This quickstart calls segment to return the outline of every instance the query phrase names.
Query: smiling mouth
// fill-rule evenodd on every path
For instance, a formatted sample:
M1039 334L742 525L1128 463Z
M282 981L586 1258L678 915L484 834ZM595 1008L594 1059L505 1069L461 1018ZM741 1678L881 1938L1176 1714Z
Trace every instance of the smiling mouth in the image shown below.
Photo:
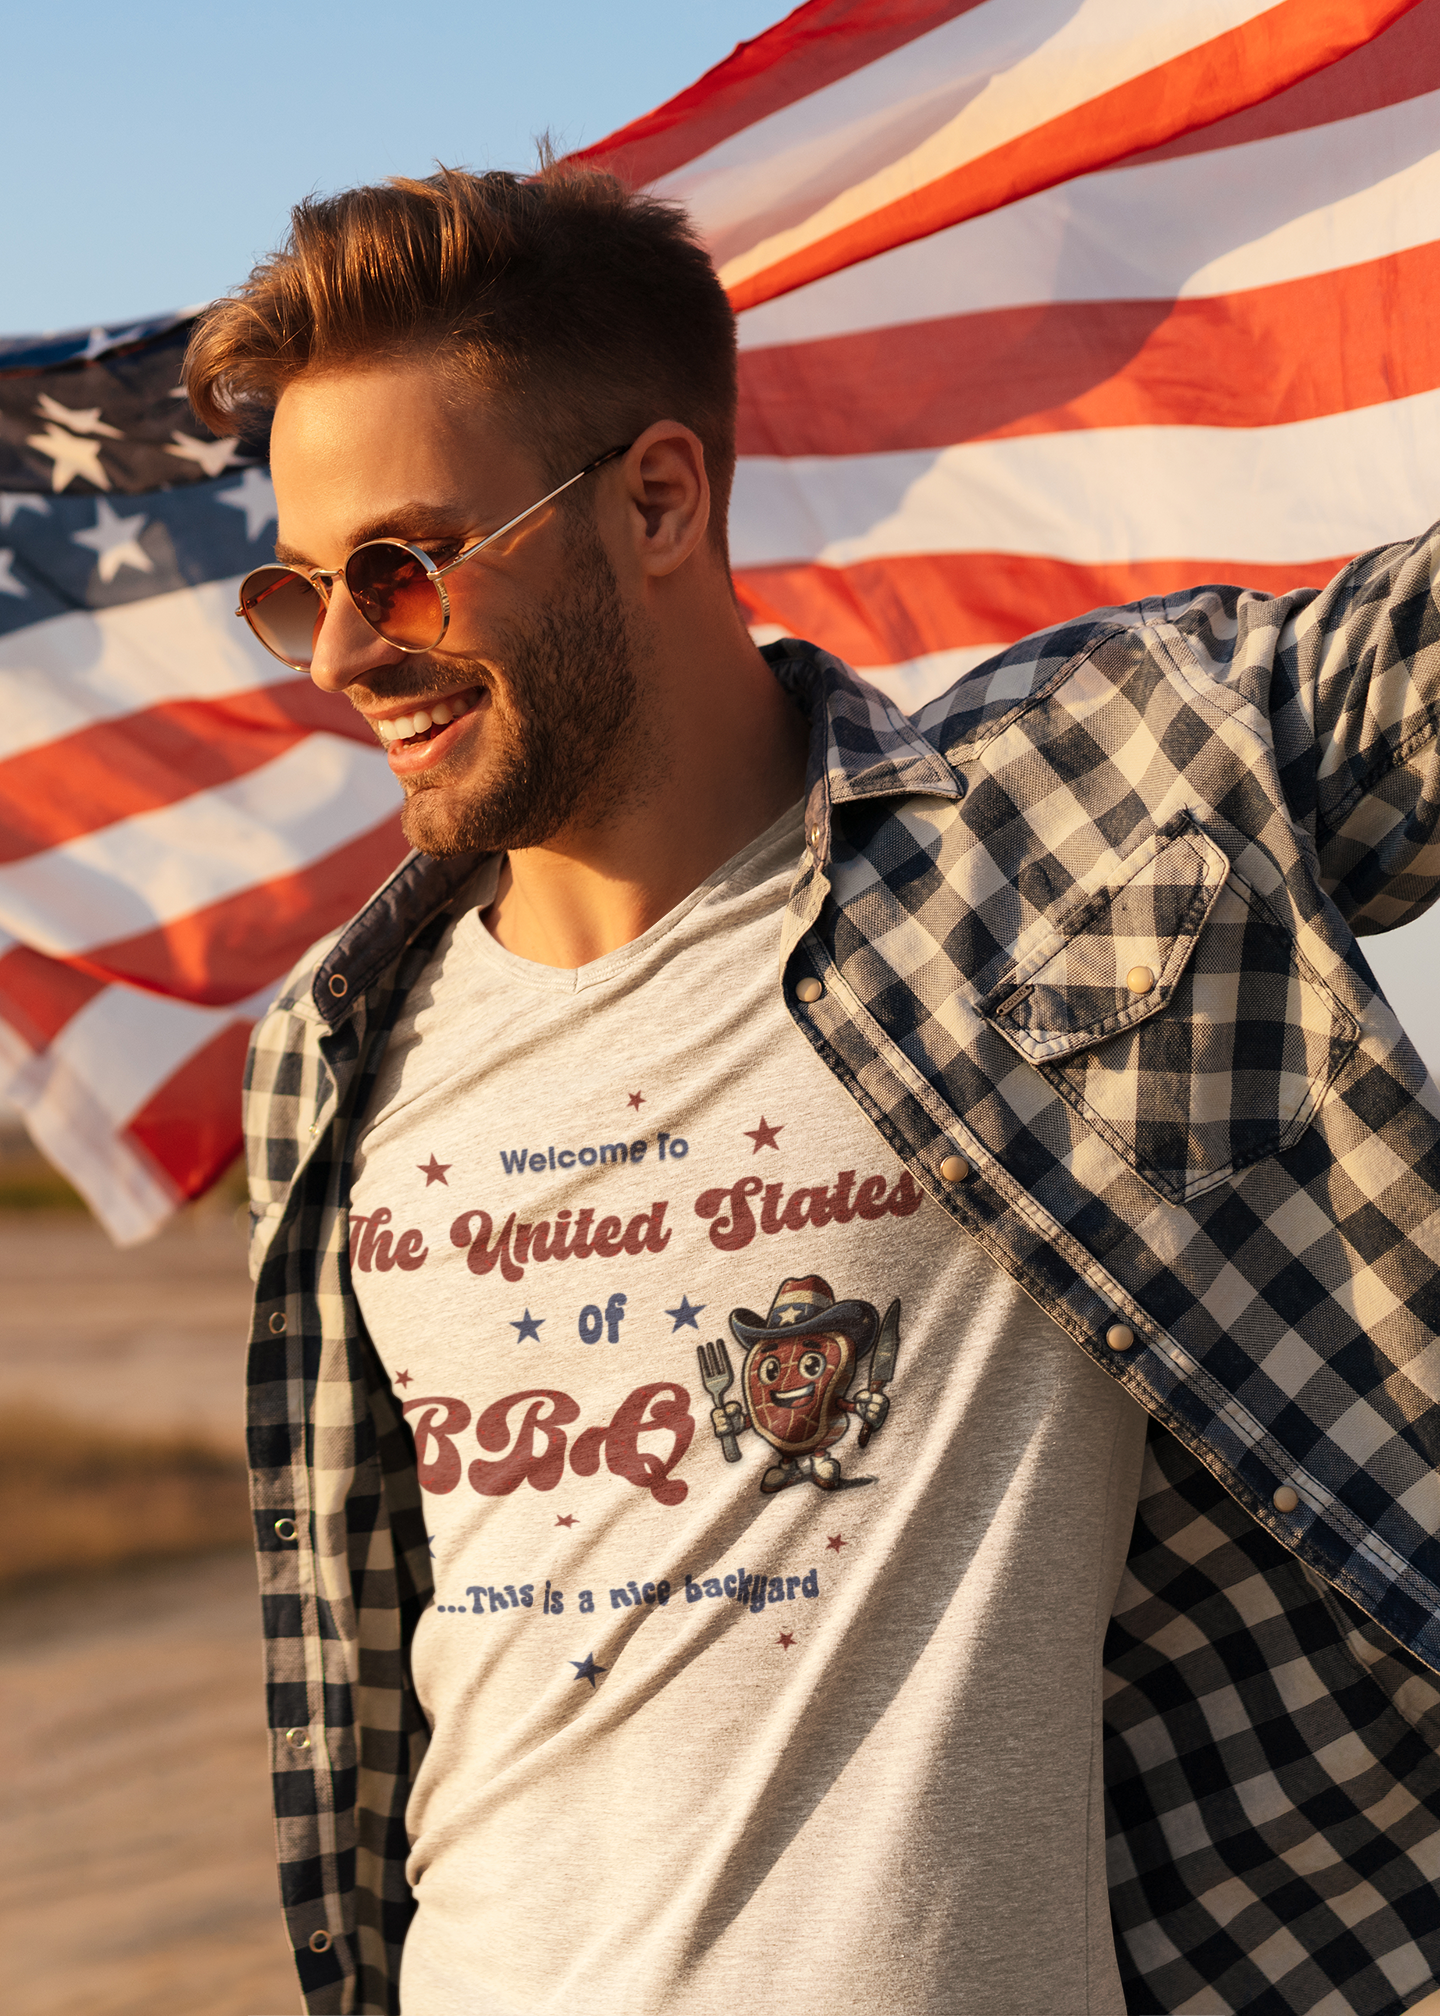
M792 1406L813 1396L816 1387L813 1382L798 1388L778 1390L772 1395L775 1402Z
M409 746L426 741L477 706L480 698L480 688L473 687L418 707L410 714L375 721L373 725L378 738L384 747Z

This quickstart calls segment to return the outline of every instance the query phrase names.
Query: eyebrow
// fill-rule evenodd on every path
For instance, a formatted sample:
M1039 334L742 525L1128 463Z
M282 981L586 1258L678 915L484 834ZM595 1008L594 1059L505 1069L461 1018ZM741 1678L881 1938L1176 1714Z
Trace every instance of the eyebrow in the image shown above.
M354 527L344 550L347 554L359 545L380 538L395 538L409 544L437 543L443 541L464 544L468 535L465 528L473 522L468 510L460 506L408 503ZM308 556L282 540L277 540L274 547L275 559L281 564L302 567L313 565Z

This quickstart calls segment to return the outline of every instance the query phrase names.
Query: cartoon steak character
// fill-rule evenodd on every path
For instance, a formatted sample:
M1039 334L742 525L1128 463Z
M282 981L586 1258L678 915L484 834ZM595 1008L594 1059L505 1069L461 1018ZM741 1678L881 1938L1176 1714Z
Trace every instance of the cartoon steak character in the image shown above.
M746 1406L725 1398L735 1377L724 1341L698 1348L702 1379L713 1400L712 1425L727 1462L741 1459L736 1436L751 1426L781 1459L763 1474L760 1490L768 1496L808 1478L823 1490L835 1490L841 1481L841 1463L827 1451L847 1433L851 1414L863 1422L861 1446L884 1424L890 1402L881 1389L893 1374L898 1338L899 1301L893 1302L882 1324L874 1305L860 1300L835 1301L828 1282L816 1276L782 1281L767 1318L739 1308L729 1318L732 1333L746 1352L741 1379ZM868 1387L852 1399L847 1394L858 1365L880 1340Z

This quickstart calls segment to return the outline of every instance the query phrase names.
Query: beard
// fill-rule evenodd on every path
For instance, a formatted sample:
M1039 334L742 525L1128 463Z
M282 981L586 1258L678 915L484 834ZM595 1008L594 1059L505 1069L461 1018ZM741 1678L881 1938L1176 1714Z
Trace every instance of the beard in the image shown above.
M604 547L590 526L567 542L564 596L521 623L496 626L494 658L483 662L453 655L433 661L436 692L455 690L456 677L470 671L489 697L482 776L469 776L470 764L457 755L406 785L401 827L409 844L432 856L506 852L542 846L563 828L583 829L598 823L620 795L632 803L658 765L642 725L638 667L645 655ZM414 659L406 670L406 693L419 693Z

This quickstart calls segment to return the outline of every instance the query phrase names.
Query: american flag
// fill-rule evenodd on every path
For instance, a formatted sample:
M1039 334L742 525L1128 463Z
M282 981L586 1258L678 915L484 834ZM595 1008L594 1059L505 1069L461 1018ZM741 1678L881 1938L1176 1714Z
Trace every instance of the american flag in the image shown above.
M580 156L687 203L740 312L741 408L731 558L756 634L813 636L911 708L997 648L1056 618L1209 579L1276 589L1323 582L1353 552L1416 532L1440 506L1440 0L831 0L810 0L673 100ZM267 553L275 522L263 439L212 440L176 387L189 315L0 347L0 1089L119 1241L143 1238L223 1171L239 1145L238 1080L250 1021L303 947L351 913L402 854L396 784L357 716L262 653L232 616L238 578Z

